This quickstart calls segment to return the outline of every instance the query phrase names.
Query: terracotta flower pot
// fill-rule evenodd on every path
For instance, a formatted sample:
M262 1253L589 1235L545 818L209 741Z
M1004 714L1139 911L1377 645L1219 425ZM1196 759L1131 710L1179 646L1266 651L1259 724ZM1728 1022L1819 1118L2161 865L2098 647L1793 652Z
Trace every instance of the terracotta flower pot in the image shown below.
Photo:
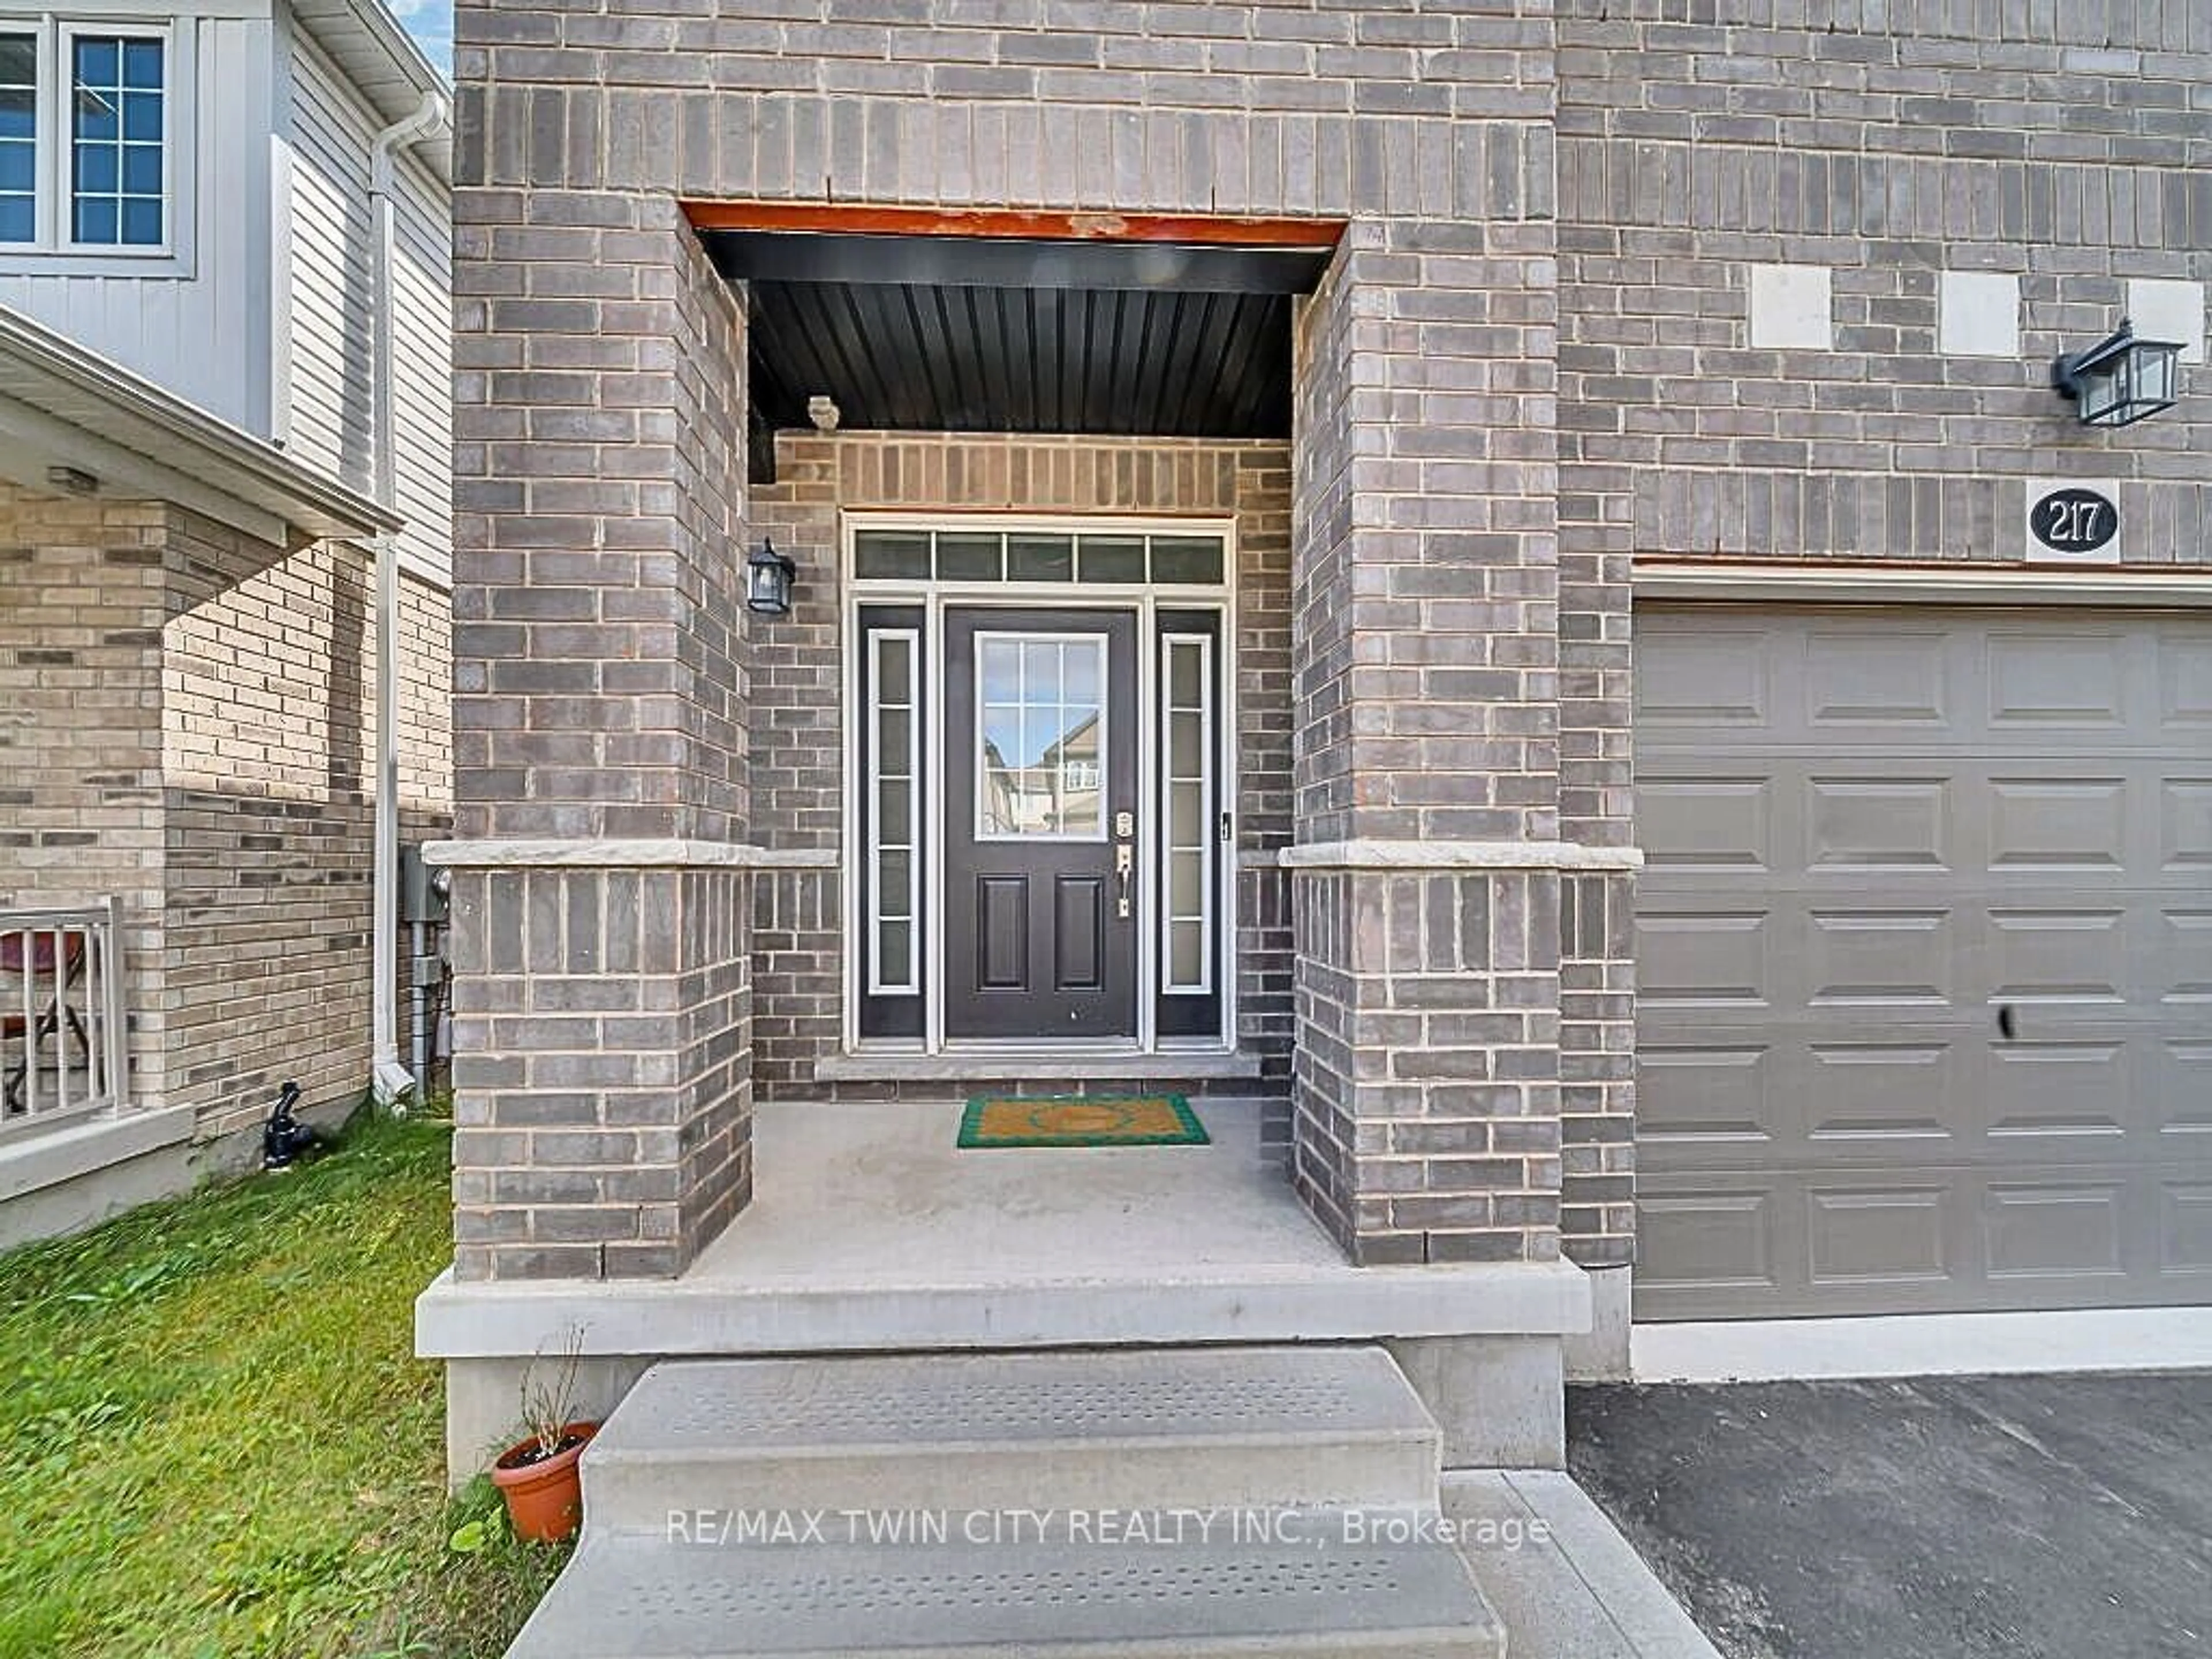
M508 1448L494 1462L489 1477L504 1496L513 1528L518 1536L542 1542L558 1542L574 1535L581 1522L581 1500L578 1461L599 1425L580 1421L563 1425L560 1448L550 1456L541 1455L534 1437Z

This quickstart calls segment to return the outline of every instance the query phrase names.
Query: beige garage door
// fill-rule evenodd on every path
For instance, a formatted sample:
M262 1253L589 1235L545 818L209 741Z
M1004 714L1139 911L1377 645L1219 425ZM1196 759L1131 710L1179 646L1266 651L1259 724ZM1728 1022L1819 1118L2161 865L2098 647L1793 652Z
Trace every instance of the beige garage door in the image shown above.
M2212 1302L2212 622L2185 613L1707 606L1638 607L1638 805L1649 862L1639 898L1638 1317L1658 1319Z

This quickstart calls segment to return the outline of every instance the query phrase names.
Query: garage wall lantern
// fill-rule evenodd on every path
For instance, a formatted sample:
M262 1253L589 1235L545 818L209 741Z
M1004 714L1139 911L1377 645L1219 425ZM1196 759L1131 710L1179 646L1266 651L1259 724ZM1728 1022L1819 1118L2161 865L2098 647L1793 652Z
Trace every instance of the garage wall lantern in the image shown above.
M760 549L749 557L747 568L746 603L749 610L763 615L785 616L790 612L796 572L795 562L775 550L770 539L764 538Z
M2179 343L2137 339L2130 321L2124 320L2118 332L2081 352L2059 355L2053 362L2051 381L2061 396L2075 402L2079 419L2085 425L2114 428L2127 426L2172 406L2175 403Z

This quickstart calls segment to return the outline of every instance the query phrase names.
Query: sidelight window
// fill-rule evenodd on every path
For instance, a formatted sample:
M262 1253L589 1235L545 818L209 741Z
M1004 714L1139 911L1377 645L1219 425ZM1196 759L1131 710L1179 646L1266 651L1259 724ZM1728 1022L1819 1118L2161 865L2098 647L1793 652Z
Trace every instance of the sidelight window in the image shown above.
M1212 639L1208 635L1169 634L1162 636L1162 764L1165 903L1162 906L1162 989L1169 994L1204 995L1212 991L1212 926L1215 866L1212 848L1213 774Z
M872 994L912 994L919 990L920 775L918 764L920 638L914 630L884 629L869 634L867 696L873 740L869 746L869 789L872 804L868 866L869 911L876 933L868 987Z

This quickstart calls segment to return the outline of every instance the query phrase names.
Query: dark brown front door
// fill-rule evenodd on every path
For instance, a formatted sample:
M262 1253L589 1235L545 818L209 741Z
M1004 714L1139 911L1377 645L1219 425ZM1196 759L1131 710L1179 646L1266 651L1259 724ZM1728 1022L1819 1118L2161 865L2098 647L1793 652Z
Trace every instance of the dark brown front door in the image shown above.
M1139 803L1135 613L1122 611L956 608L945 611L945 1035L951 1038L1135 1037L1141 841L1137 833Z

